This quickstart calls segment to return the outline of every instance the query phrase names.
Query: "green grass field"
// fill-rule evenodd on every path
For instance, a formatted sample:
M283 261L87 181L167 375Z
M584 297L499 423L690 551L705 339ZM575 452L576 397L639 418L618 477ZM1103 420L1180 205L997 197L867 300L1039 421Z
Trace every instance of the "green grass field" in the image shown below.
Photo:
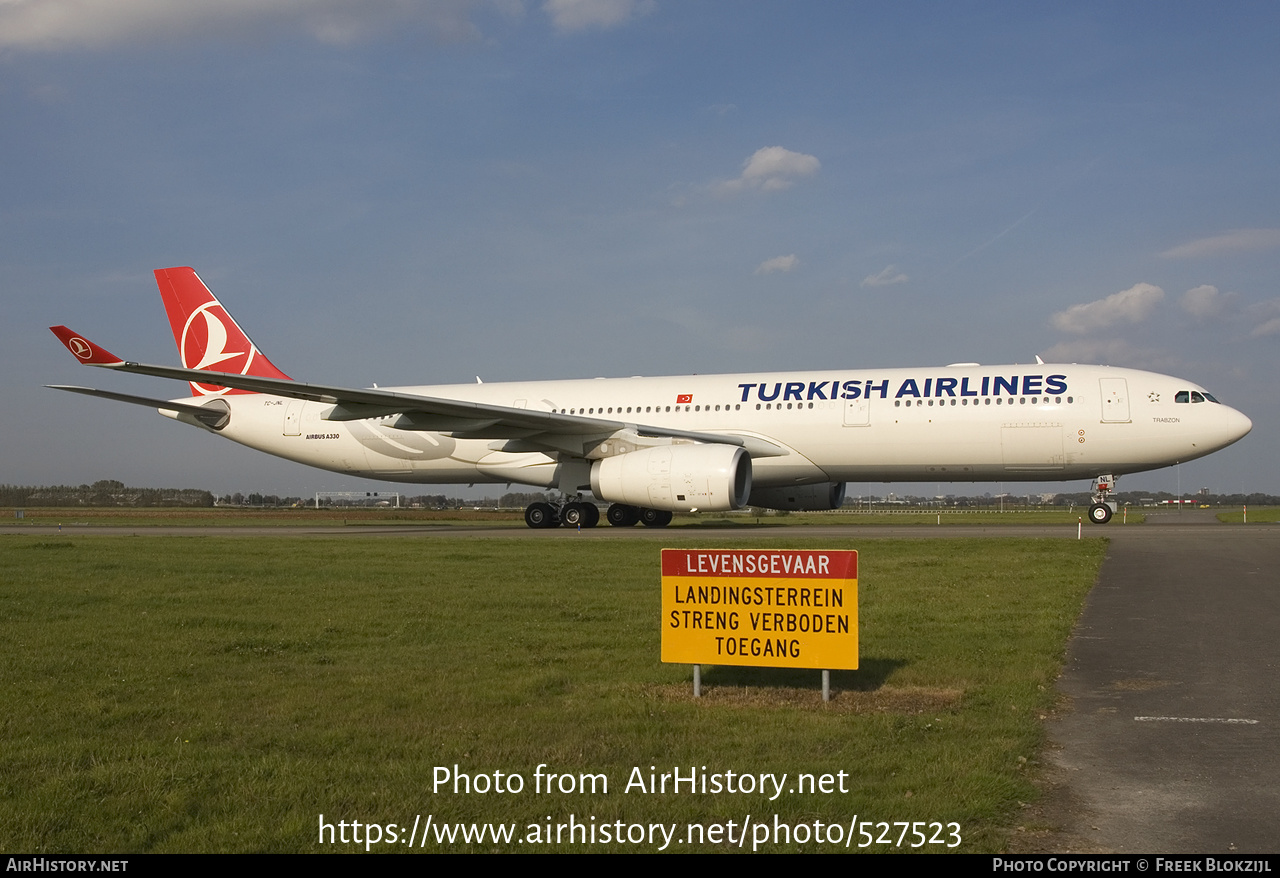
M1248 509L1247 516L1247 523L1251 525L1256 524L1274 524L1280 521L1280 507L1257 507ZM1240 524L1245 523L1245 511L1238 508L1233 511L1219 512L1216 517L1220 521L1227 524Z
M821 703L819 672L704 667L705 698L691 699L691 667L659 663L659 548L648 540L342 539L98 537L0 537L0 720L5 753L0 763L0 850L35 853L365 850L364 845L318 845L319 820L407 825L421 819L528 824L569 821L681 824L690 823L904 821L956 822L966 852L1001 850L1022 802L1029 801L1064 644L1104 554L1103 540L878 540L862 548L860 578L861 670L831 673L835 699ZM846 774L847 792L780 795L623 792L633 770L654 771ZM435 769L456 766L470 774L521 773L527 787L519 794L434 792ZM607 775L609 792L536 794L531 787L540 763L555 773ZM458 842L424 850L650 851L658 846ZM715 546L715 536L672 532L672 545ZM794 840L760 850L843 850ZM711 842L669 850L738 850ZM770 540L752 545L815 548L810 544Z

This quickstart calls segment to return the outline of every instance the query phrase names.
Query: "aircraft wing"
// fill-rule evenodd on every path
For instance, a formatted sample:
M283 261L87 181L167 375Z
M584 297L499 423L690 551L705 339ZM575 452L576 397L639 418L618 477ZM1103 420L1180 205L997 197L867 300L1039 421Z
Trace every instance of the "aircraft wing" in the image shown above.
M787 455L786 449L758 437L679 430L636 423L374 389L347 388L282 379L136 363L122 360L64 326L50 328L81 362L120 371L198 383L208 383L265 394L333 405L323 416L326 420L341 421L401 415L390 425L402 429L449 433L456 438L511 440L504 446L495 443L495 450L526 451L545 448L583 453L587 445L624 432L647 438L668 438L742 447L755 457ZM80 388L73 392L119 399L127 395ZM159 408L178 410L177 404L147 401Z

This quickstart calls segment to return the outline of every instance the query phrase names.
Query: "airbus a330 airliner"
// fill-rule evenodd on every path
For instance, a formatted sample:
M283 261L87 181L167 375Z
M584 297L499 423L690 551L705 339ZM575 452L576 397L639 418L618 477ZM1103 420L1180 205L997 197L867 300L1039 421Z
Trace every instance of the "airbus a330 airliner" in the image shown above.
M1189 381L1144 371L1074 364L983 366L971 363L912 369L864 369L357 389L293 382L260 352L190 267L155 271L183 368L126 362L62 325L51 329L84 364L190 382L191 398L162 400L82 387L55 388L156 408L164 415L274 455L338 473L405 483L515 483L559 490L566 498L561 504L533 503L524 512L529 527L595 526L600 513L585 493L610 504L606 516L612 525L666 525L675 511L724 511L750 505L787 510L827 510L842 506L846 481L1031 481L1095 479L1090 521L1107 523L1116 505L1107 499L1116 477L1196 459L1230 445L1249 433L1252 421Z

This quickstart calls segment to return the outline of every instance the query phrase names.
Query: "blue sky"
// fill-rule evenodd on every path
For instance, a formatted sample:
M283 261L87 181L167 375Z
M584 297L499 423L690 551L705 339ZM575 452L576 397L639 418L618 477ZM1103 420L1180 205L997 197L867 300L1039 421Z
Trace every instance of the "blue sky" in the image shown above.
M1254 432L1237 446L1175 470L1125 477L1121 489L1280 492L1276 352L1280 331L1280 60L1273 47L1280 11L1274 4L768 3L605 0L361 0L0 0L0 324L4 360L0 482L30 484L118 478L132 484L291 494L371 485L265 457L136 408L43 390L44 383L76 383L171 397L184 392L176 383L90 372L75 364L45 327L64 322L130 360L177 363L151 269L192 264L271 359L295 378L348 385L468 382L550 377L1028 362L1036 357L1147 368L1198 382L1254 419Z

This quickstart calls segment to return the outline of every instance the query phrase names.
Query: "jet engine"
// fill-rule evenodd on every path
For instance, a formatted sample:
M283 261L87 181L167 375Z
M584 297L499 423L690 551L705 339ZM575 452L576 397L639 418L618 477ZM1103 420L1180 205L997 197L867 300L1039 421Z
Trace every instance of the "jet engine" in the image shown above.
M743 507L751 491L751 460L743 448L728 445L707 444L657 446L594 461L590 481L593 494L601 500L638 507L670 511L726 511Z
M766 508L791 511L824 511L838 509L843 505L846 491L846 482L833 483L829 482L811 485L752 489L749 501L751 505Z

